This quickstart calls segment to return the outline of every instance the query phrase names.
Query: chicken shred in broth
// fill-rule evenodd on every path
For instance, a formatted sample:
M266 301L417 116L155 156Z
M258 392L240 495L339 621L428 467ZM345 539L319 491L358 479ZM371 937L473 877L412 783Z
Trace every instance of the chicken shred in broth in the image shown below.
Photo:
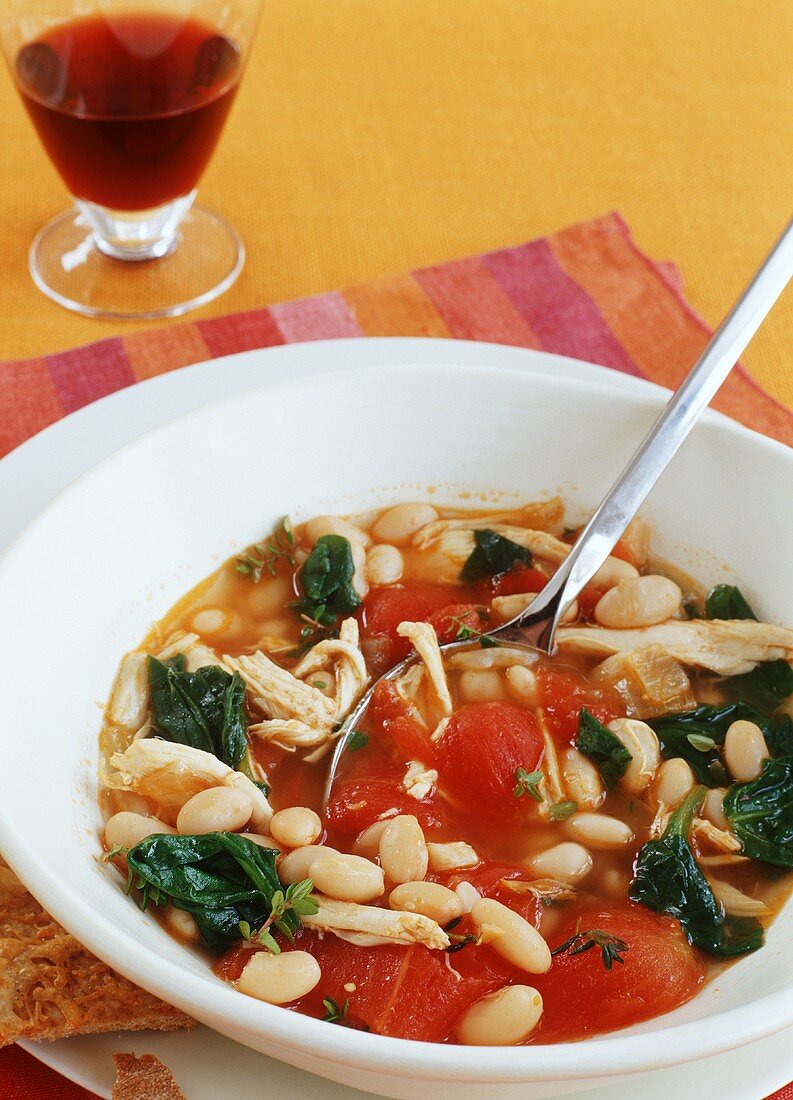
M759 621L739 588L722 584L706 593L683 573L654 559L649 529L637 519L564 619L553 658L479 637L525 608L567 554L577 532L566 528L562 502L555 499L488 513L406 503L359 517L318 516L294 528L288 519L185 596L120 665L101 733L105 857L131 882L133 896L176 937L204 952L216 973L246 994L341 1026L424 1041L509 1045L577 1040L663 1014L688 1001L724 964L761 948L766 928L788 894L793 857L793 629ZM370 682L415 650L418 660L396 680L381 684L352 738L325 813L321 795L338 728ZM471 641L444 659L438 642Z

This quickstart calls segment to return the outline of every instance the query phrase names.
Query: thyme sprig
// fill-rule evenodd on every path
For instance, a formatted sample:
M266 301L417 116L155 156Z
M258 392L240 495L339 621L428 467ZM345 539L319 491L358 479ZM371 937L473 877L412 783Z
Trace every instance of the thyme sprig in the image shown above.
M545 776L541 770L536 770L530 773L525 768L519 767L514 771L514 776L516 783L513 792L515 798L520 799L527 796L538 802L543 802L543 797L539 789L539 785Z
M581 954L596 947L600 948L603 965L606 971L611 971L614 963L625 964L623 956L629 949L629 944L624 940L599 929L592 929L580 931L580 920L576 927L576 933L552 951L551 955L556 956L567 953L571 956Z
M252 930L248 922L240 922L239 929L242 936L246 941L263 946L273 954L280 954L281 950L271 931L272 927L281 932L290 942L294 943L294 936L289 926L284 920L287 913L292 911L297 917L315 915L318 911L318 906L311 896L313 889L313 881L308 878L288 886L286 892L279 890L274 893L271 904L271 913L263 925L258 930Z
M264 572L274 576L280 561L287 561L293 568L296 564L295 555L296 542L290 517L285 515L271 540L252 545L246 552L236 558L236 571L244 575L250 576L254 583L259 583Z

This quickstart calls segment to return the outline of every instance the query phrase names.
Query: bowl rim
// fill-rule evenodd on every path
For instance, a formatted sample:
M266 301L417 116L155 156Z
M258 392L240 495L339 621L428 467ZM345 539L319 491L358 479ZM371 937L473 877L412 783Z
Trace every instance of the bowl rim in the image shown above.
M325 1027L324 1022L240 996L235 989L185 969L115 927L112 922L65 889L37 852L31 852L0 805L0 843L7 861L50 913L103 961L139 985L242 1043L247 1036L266 1035L282 1044L284 1055L309 1053L340 1064L413 1078L499 1082L576 1079L645 1071L700 1058L770 1035L793 1022L793 989L768 994L749 1004L655 1032L627 1035L620 1031L579 1042L511 1048L450 1046L362 1033L350 1029ZM235 395L176 416L140 435L93 465L59 493L14 537L0 557L0 582L50 512L63 507L74 490L128 453L186 422L203 419L267 392L299 391L307 386L351 384L368 377L369 368L358 366L350 369L269 382L251 392ZM554 377L548 374L539 380L558 390L595 391L634 409L661 408L669 391L646 381L646 392L616 390L611 380ZM410 369L429 375L439 372L498 380L536 382L538 378L518 366L408 362L380 367L380 377ZM709 408L701 422L736 438L745 440L793 466L793 450Z

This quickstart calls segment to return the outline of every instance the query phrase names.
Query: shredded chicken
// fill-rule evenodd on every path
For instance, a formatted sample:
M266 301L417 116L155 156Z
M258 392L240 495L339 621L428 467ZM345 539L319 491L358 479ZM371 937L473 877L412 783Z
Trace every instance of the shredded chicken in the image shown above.
M266 833L273 812L265 795L247 776L230 768L211 753L192 747L150 738L133 741L124 753L115 753L109 762L114 771L107 777L107 786L112 789L131 790L153 799L174 815L194 793L217 786L232 787L244 792L250 799L252 807L251 823L258 832Z
M436 632L429 623L401 622L396 629L400 636L410 640L424 664L435 694L444 714L448 715L452 713L453 707Z
M722 905L726 914L737 917L760 917L767 916L770 910L763 902L744 893L732 885L723 881L712 878L708 880L716 900Z
M130 731L138 731L146 721L149 702L148 673L147 663L148 655L138 650L125 655L123 659L114 683L108 708L108 721Z
M472 846L464 841L442 843L428 842L429 863L430 869L435 872L452 871L476 866L480 861L478 854Z
M219 664L217 655L213 650L201 642L197 634L180 631L176 631L168 637L160 650L154 654L158 660L164 661L169 660L178 655L183 655L185 659L185 671L194 672L201 668Z
M423 664L413 664L393 682L394 687L401 699L410 707L412 716L418 721L425 725L423 717L418 706L419 695L424 687L426 679L426 670Z
M783 659L793 661L793 628L747 620L706 620L684 621L670 620L653 626L633 629L611 629L582 625L562 627L557 631L557 640L560 650L602 656L630 652L655 644L662 646L675 660L727 676L739 675L751 671L758 663Z
M421 762L411 761L408 765L402 784L407 793L418 802L430 794L438 780L438 772L434 769L426 768Z
M541 726L544 743L544 754L542 768L544 778L538 786L543 798L538 810L544 817L548 817L552 805L565 800L565 791L555 743L548 730L545 722L541 718Z
M692 830L698 841L709 844L712 848L724 853L741 853L742 845L733 832L719 828L706 819L695 817L692 826Z
M319 908L315 915L301 917L302 923L307 927L321 931L329 931L344 939L362 945L361 937L367 937L363 944L405 944L420 943L432 949L444 949L449 946L449 938L436 921L420 914L387 909L330 899L318 894L311 895Z
M366 686L368 675L359 644L359 631L357 621L349 617L342 622L338 639L327 639L318 643L306 654L293 671L282 668L261 651L238 657L222 657L222 665L231 672L238 671L243 678L253 706L265 716L263 721L250 725L249 732L291 751L300 748L320 749L335 736L341 723ZM312 684L310 678L320 676L324 671L333 685L333 694L327 694Z
M425 550L434 547L444 555L456 562L464 563L475 548L474 531L486 528L529 550L536 557L557 564L569 554L570 546L546 531L529 529L501 523L487 523L485 519L474 522L469 519L438 520L424 526L414 535L413 542L418 549Z

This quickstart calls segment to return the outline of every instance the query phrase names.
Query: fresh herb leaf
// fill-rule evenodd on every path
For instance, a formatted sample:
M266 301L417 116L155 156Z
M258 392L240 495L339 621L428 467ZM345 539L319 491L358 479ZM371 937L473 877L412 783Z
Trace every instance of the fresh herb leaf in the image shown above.
M548 812L551 819L555 821L561 821L565 820L578 810L578 802L570 800L568 801L561 801L551 805Z
M731 620L730 619L757 620L756 616L738 587L725 584L720 584L711 589L706 599L705 612L707 619Z
M647 843L642 847L637 858L634 877L629 890L629 899L643 904L654 911L668 914L679 921L689 941L697 947L720 957L732 957L756 950L764 943L763 927L753 918L726 917L695 857L689 842L689 836L694 816L705 794L705 788L699 785L690 793L673 814L661 838Z
M112 847L101 857L104 862L111 862L120 855L126 855L130 848L120 844L117 844Z
M333 1023L344 1023L348 1013L350 1004L349 999L346 999L341 1007L333 998L323 998L323 1005L327 1011L322 1021Z
M584 953L596 947L600 949L602 962L606 971L611 971L614 963L625 964L623 956L629 949L629 945L626 941L599 929L593 929L581 931L577 929L575 934L551 952L552 956L566 954L573 956Z
M160 661L150 656L148 660L148 674L153 721L156 735L165 740L197 748L215 755L230 767L237 769L248 750L244 684L238 673L230 674L218 666L207 666L192 673L184 671L182 663Z
M252 932L246 922L241 922L240 931L244 938L262 945L274 954L280 954L281 947L272 935L271 928L275 927L293 944L294 940L292 923L288 918L291 913L299 917L313 915L318 912L318 905L311 896L314 884L310 878L288 886L286 892L277 889L271 900L271 913L258 931Z
M353 730L347 743L348 750L354 752L363 748L368 744L369 740L368 734L360 730Z
M129 888L135 887L140 893L139 905L145 910L149 904L161 905L168 902L192 915L206 944L213 949L220 950L240 940L242 927L247 926L250 936L262 928L271 916L280 894L284 899L284 911L271 921L287 936L293 935L299 926L299 910L294 904L286 907L286 896L275 868L276 851L264 848L239 835L226 832L195 836L155 835L146 838L127 853Z
M680 757L689 763L697 780L711 787L728 785L729 779L721 759L719 749L731 724L738 720L752 721L760 727L773 756L793 755L793 721L788 716L770 717L746 702L735 702L720 707L702 706L690 711L646 719L658 737L662 755L665 759ZM713 747L705 750L705 739L713 742Z
M793 756L765 760L760 776L751 782L734 784L724 798L724 812L736 837L741 841L744 855L781 867L793 868Z
M500 646L497 640L488 636L481 636L479 640L480 647L483 649L496 648Z
M286 561L291 567L295 566L295 538L290 518L286 516L282 520L271 541L252 545L245 553L236 558L236 571L251 578L257 584L264 572L274 576L280 561Z
M460 577L463 582L470 583L488 576L496 576L509 571L517 564L531 565L533 560L530 551L490 529L482 529L474 532L475 547L463 566Z
M478 942L477 936L469 933L464 935L449 935L450 945L445 949L447 954L453 954L469 946Z
M544 777L542 770L537 770L530 773L523 767L518 767L515 771L514 776L516 783L513 792L514 796L519 799L526 796L538 802L543 802L543 797L538 788Z
M350 543L346 538L336 535L326 535L319 538L299 573L299 580L303 595L293 606L311 623L326 629L336 625L340 616L348 615L357 609L361 601L352 584L355 569Z
M611 731L596 719L586 708L582 708L579 714L579 721L576 742L576 748L596 763L604 780L608 785L612 785L624 775L632 759L632 755Z

